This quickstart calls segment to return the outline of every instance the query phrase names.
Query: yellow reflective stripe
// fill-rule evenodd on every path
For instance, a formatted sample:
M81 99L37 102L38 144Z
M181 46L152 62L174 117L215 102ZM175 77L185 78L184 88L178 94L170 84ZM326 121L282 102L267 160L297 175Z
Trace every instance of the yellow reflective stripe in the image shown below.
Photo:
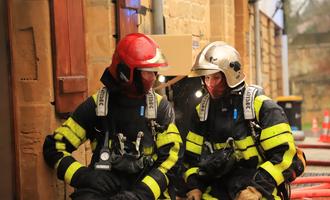
M63 125L66 126L70 127L70 128L82 141L86 140L86 133L85 129L80 126L74 119L70 117L69 119L65 121Z
M241 140L239 140L235 141L235 145L240 149L243 150L250 146L253 146L254 145L254 141L252 137L253 136L247 136L247 137Z
M166 189L163 193L163 195L165 198L161 200L171 200L171 198L168 191L168 188L166 188Z
M73 162L67 169L65 173L64 178L65 182L70 184L72 177L77 170L82 167L84 166L78 162Z
M241 151L245 160L249 160L251 157L258 156L259 154L257 149L254 145L253 147L251 147L244 151Z
M79 146L82 142L80 138L74 133L69 129L71 128L60 126L62 127L60 127L55 130L55 134L60 134L64 136L75 148L78 148Z
M279 168L279 170L283 171L287 169L291 166L294 155L295 157L296 152L296 148L294 142L292 141L293 142L288 142L289 146L289 149L285 151L284 155L283 156L282 162L276 165L277 168Z
M147 176L143 178L142 182L146 184L150 189L152 192L154 196L154 199L158 199L158 196L159 198L161 192L160 187L157 182L154 178L150 176Z
M97 144L98 144L97 139L94 139L94 140L90 142L92 150L93 152L96 148Z
M199 115L200 112L200 108L201 104L200 103L196 106L196 110Z
M277 185L280 185L284 180L284 178L282 172L275 166L269 161L266 161L266 162L260 165L260 167L267 171L274 179L276 181Z
M242 154L244 159L247 160L251 158L252 157L257 156L261 158L259 155L258 151L256 147L253 139L252 136L249 136L244 139L236 141L235 140L235 144L237 148Z
M289 124L285 123L280 123L264 129L261 132L260 140L263 140L268 138L273 137L281 133L287 132L291 132L291 129Z
M277 194L278 192L276 187L275 187L272 193L272 195L274 198L274 200L281 200L281 199ZM266 200L268 199L265 198L261 198Z
M58 150L66 150L66 146L65 143L60 142L56 142L55 144L55 148Z
M189 141L186 141L186 150L196 154L201 155L202 150L202 146L200 146L196 144Z
M202 199L205 200L218 200L218 198L216 198L210 195L209 192L211 191L211 187L209 185L206 190L202 195Z
M186 139L190 141L199 145L202 145L204 140L203 136L201 136L193 132L189 131L186 137Z
M180 135L176 133L165 133L163 134L159 134L157 135L157 139L156 144L157 148L159 148L165 145L172 143L182 143L182 140Z
M159 167L163 169L163 173L167 173L167 171L171 169L176 163L178 160L178 154L180 146L180 144L178 143L174 143L173 147L170 149L168 158L163 162L162 163Z
M264 95L260 95L256 97L254 101L254 105L256 116L258 122L259 120L259 114L261 107L263 103L263 101L268 100L270 100L270 98Z
M282 173L285 170L289 168L292 163L293 157L294 157L296 153L296 149L294 143L294 141L288 141L289 149L285 151L284 156L283 154L282 162L278 164L274 165L268 161L260 166L270 173L276 181L278 186L284 179ZM291 136L290 139L293 139L293 136L288 134L285 134Z
M62 160L64 158L68 156L71 156L71 154L65 151L59 151L61 152L65 155L57 161L54 167L55 167L56 170L58 167L58 166Z
M278 146L282 144L290 142L294 142L294 138L292 134L290 133L284 133L286 134L281 134L276 136L272 138L267 139L263 141L261 141L261 145L263 148L263 149L267 151L268 150Z
M156 93L155 92L157 100L157 105L159 105L163 97L160 95Z
M184 178L185 182L187 182L187 178L188 179L190 175L194 174L198 174L197 173L199 169L198 167L193 167L189 169L184 173Z
M167 170L161 167L156 168L163 174L166 180L166 184L168 185L169 184L169 180L166 174L167 172Z
M60 134L56 134L55 132L54 137L54 139L60 141L62 141L63 137L64 136Z
M166 132L173 133L179 133L179 132L175 124L174 123L170 123L166 131Z
M152 158L155 162L158 158L158 155L156 153L152 155Z
M227 145L227 143L217 143L213 144L213 146L215 150L219 150L225 148Z
M144 147L143 149L144 155L151 155L153 152L153 147Z
M97 98L98 92L94 94L93 93L92 97L95 103L97 102Z

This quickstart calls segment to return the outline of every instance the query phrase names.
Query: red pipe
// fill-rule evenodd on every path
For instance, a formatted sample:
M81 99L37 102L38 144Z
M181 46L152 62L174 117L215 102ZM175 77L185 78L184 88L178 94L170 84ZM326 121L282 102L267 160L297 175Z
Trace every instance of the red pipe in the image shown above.
M322 183L324 184L320 184L312 186L306 187L294 188L290 191L293 192L300 190L308 190L323 189L330 189L330 183Z
M321 149L330 149L330 145L326 144L297 144L298 147L302 148L306 148Z
M309 197L330 197L330 189L319 189L315 190L302 190L294 191L294 189L291 193L290 199L297 199Z
M330 166L330 161L326 161L314 160L307 160L307 165L318 166Z
M330 183L330 176L315 176L311 177L299 177L294 181L290 184L297 184L314 183L322 183L326 182Z

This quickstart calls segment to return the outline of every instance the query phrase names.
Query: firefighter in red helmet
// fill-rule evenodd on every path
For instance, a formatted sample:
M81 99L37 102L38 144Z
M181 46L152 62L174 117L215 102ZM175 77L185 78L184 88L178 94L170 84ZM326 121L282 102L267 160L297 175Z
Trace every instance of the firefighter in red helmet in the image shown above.
M102 200L113 199L117 200L124 199L143 200L164 198L168 195L174 197L174 188L169 187L169 183L174 175L178 163L181 159L183 153L181 137L174 123L174 112L169 102L156 93L152 88L158 71L167 67L167 62L157 44L145 34L134 33L126 36L119 42L113 56L111 65L102 74L101 81L105 86L80 105L65 122L50 135L46 137L43 148L44 158L48 165L57 169L57 176L75 188L75 192L70 197L76 200ZM84 166L74 159L71 153L87 140L90 140L93 153L90 166Z

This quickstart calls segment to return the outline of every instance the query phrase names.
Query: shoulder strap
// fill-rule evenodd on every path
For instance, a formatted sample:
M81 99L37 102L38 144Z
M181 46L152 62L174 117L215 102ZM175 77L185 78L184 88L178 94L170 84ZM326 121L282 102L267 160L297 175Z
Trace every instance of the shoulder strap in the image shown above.
M208 94L204 96L201 101L199 108L198 113L200 120L201 121L206 121L208 116L209 108L210 95Z
M109 95L108 91L106 87L102 87L97 94L96 103L96 115L99 116L107 116L108 112L108 107Z
M106 87L103 87L98 91L96 101L96 115L99 116L107 116L108 112L109 93ZM152 90L150 90L146 96L146 109L144 114L147 119L156 119L157 117L157 97L156 93Z
M243 104L244 118L247 120L255 120L256 118L256 116L254 106L254 100L256 96L257 93L263 93L263 88L257 85L250 85L246 87L243 97Z
M252 137L256 145L257 150L264 161L265 159L265 152L260 143L260 136L258 130L257 132L258 128L260 131L260 127L258 124L255 112L254 105L254 100L257 93L258 92L263 93L263 89L259 86L255 85L251 85L246 87L243 97L243 105L244 117L249 123L250 128Z
M152 90L151 90L147 93L146 98L146 104L145 117L148 119L156 119L157 117L157 97L156 93Z

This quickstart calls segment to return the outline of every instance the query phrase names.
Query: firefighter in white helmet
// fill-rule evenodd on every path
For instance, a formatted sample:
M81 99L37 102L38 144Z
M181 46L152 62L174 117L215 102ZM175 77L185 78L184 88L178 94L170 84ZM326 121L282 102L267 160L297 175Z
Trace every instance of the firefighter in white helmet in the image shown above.
M184 160L186 168L184 175L188 200L211 199L229 199L248 200L289 198L284 186L290 182L303 172L305 165L303 155L297 151L288 121L282 109L273 101L263 94L260 87L247 86L244 81L245 77L243 72L239 53L231 46L223 42L217 41L209 44L200 52L192 69L190 76L195 77L201 77L207 92L195 109L186 139Z

